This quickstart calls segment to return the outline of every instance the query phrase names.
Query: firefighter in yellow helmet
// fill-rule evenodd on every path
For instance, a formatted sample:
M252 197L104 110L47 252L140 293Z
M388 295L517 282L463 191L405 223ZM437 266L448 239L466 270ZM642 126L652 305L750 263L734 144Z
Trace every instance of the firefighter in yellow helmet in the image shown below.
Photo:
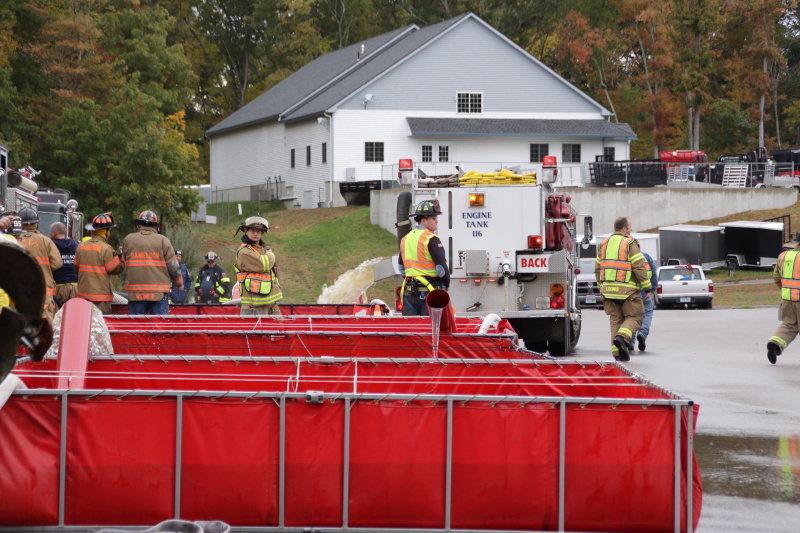
M429 316L426 301L427 295L434 289L439 288L448 290L450 281L450 275L447 266L445 251L440 239L434 233L438 228L438 215L442 214L438 200L424 200L417 205L413 214L416 225L400 242L399 269L404 278L401 290L403 297L402 315L407 316Z
M276 258L272 250L266 246L262 238L269 230L268 220L258 215L247 218L239 227L235 235L240 231L244 232L242 243L237 251L234 267L241 294L241 315L282 315L277 303L283 298L277 274Z
M600 245L596 259L595 272L604 301L605 312L610 318L612 348L612 354L616 360L626 361L630 359L628 347L635 332L641 328L645 310L640 291L651 291L650 273L647 268L645 259L639 248L637 241L631 237L632 223L626 216L615 219L613 234Z
M777 358L796 337L800 329L800 252L797 248L800 237L800 231L791 241L796 245L795 249L785 250L779 256L773 272L773 278L776 284L780 288L782 301L779 309L782 322L769 339L767 345L767 356L770 364L776 364Z

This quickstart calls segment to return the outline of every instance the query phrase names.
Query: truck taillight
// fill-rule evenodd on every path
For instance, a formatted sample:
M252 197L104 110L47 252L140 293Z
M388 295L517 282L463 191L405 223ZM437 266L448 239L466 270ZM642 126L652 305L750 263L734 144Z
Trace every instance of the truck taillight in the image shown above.
M708 290L709 293L713 293L714 291L713 283L709 283Z
M565 306L565 298L561 296L554 296L550 298L550 308L553 309L563 309Z
M543 248L543 239L541 235L529 235L527 238L527 244L528 249L539 250Z
M565 294L565 286L559 283L555 283L550 285L550 295L554 297L563 297Z
M660 285L658 285L656 291L657 294L662 294L662 286Z

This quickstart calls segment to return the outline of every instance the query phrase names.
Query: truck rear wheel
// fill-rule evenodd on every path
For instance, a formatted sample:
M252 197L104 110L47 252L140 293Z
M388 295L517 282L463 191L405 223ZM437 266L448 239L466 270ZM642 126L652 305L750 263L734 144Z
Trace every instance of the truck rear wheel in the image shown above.
M577 344L581 333L581 320L579 319L576 324L570 321L569 342L567 343L563 341L553 341L555 340L548 341L548 351L552 357L562 357L567 355L572 351L573 351Z

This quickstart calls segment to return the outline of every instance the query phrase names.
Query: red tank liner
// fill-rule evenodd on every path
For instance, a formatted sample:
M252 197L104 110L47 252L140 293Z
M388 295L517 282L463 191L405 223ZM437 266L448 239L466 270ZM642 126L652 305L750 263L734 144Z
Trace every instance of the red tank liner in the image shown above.
M173 329L136 331L127 318L110 319L115 355L89 356L84 390L53 389L59 376L57 361L19 364L15 372L32 390L15 391L0 412L0 495L0 531L24 527L37 531L88 530L103 525L146 527L167 519L221 520L253 532L320 527L343 532L355 528L655 532L693 532L700 515L702 489L692 444L698 406L629 372L620 364L555 360L518 349L512 333L440 335L435 351L430 331L356 331L358 326L386 323L379 318L309 321L306 331L269 331L276 325L234 320L251 328L186 331L170 320L141 320ZM355 331L332 331L334 326L352 325Z

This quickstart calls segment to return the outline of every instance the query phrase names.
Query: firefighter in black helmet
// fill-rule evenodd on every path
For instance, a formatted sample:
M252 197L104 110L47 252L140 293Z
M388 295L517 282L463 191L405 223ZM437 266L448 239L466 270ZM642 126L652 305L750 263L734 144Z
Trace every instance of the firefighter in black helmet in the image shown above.
M434 233L438 228L438 215L442 214L438 200L424 200L416 206L413 215L416 226L400 242L399 269L404 278L401 293L403 297L402 315L407 316L428 316L426 298L430 291L437 288L448 290L450 281L445 252L442 242Z
M124 270L124 266L114 249L108 242L111 230L116 227L112 213L101 213L94 217L91 223L87 224L84 228L90 233L90 237L78 245L74 260L74 266L78 274L77 296L91 302L104 314L111 314L114 295L111 282L111 276L120 274Z

